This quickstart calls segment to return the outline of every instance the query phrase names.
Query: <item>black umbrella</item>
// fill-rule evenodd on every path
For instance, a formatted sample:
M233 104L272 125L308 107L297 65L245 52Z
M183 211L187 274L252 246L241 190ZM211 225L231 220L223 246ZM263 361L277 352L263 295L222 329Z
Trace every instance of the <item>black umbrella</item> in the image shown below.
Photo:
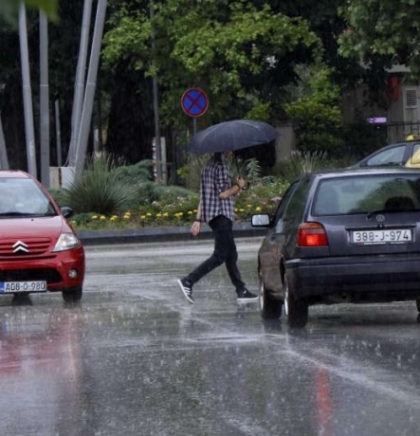
M188 147L188 151L199 154L212 153L218 152L233 151L252 146L272 142L276 137L278 132L274 127L262 121L244 120L233 120L214 125L196 134L193 138Z

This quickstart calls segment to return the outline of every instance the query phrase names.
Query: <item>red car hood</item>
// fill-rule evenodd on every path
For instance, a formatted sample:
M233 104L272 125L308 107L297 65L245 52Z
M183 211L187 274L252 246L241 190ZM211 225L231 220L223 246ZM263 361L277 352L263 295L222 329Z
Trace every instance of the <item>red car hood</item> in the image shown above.
M71 230L65 221L62 216L56 216L54 217L20 218L6 219L0 219L0 238L11 237L21 238L28 237L39 237L58 238L63 231L71 232Z

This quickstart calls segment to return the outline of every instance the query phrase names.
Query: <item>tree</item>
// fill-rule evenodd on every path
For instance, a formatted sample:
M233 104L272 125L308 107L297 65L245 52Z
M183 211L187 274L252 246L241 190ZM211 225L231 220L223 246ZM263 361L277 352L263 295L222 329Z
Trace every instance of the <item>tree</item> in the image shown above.
M346 8L342 8L342 13L348 24L346 31L340 36L341 54L362 59L367 66L379 61L386 67L396 64L404 64L410 67L412 73L420 77L420 52L418 48L420 41L420 3L416 0L351 0Z
M322 54L320 41L310 29L308 23L300 18L274 12L268 4L256 5L251 0L239 1L208 0L204 1L172 0L154 3L155 19L150 19L149 2L138 0L120 0L110 3L113 12L109 24L110 29L105 36L103 53L104 67L119 73L125 69L133 80L132 95L142 100L145 114L152 114L151 76L157 74L159 82L161 124L163 128L187 129L191 124L191 119L182 112L179 102L183 93L188 87L199 86L208 93L210 103L208 113L197 121L199 129L222 120L237 118L249 118L273 120L280 111L282 102L281 87L295 79L294 66L298 63L311 62ZM151 47L152 28L156 34L156 57L152 60ZM138 142L123 145L132 149L139 148ZM113 132L114 137L124 137L125 132ZM108 142L109 147L118 148L118 143ZM126 103L124 111L131 111ZM143 120L139 116L137 122Z
M51 19L57 19L57 6L58 0L5 0L1 0L0 5L0 14L4 17L9 20L16 20L18 15L20 6L23 1L28 8L36 9L40 9L44 11Z
M70 126L74 89L74 84L77 62L83 6L83 0L68 0L60 2L58 13L61 19L49 25L50 94L52 99L58 98L60 102L61 131L63 147L63 159L65 160L67 149L70 139ZM19 52L19 37L18 30L14 24L6 22L0 28L0 106L6 142L9 153L10 165L15 168L26 169L25 133L23 118L21 71ZM35 129L38 129L39 106L37 105L39 88L39 12L31 8L27 13L29 54L33 97L34 103ZM53 147L51 161L53 166L56 163ZM51 126L54 126L54 117L52 113ZM52 144L56 138L51 135Z

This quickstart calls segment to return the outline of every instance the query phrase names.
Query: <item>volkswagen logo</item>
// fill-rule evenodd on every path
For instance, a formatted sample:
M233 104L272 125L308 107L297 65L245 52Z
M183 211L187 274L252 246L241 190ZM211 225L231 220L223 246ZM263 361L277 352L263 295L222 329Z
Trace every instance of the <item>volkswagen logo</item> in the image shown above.
M27 244L19 240L13 246L13 253L18 253L20 252L27 253L29 252Z
M382 214L378 214L376 217L376 221L379 223L383 223L385 220L385 216Z

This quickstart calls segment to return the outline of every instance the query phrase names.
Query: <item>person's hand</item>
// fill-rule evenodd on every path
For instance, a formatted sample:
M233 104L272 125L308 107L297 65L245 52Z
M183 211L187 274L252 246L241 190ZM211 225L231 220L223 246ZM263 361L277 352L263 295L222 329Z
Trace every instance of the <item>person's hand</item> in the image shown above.
M190 233L195 237L196 236L200 233L201 227L201 222L197 221L195 221L192 225L190 229Z
M242 189L244 189L246 184L246 181L240 176L239 175L236 179L236 184Z

